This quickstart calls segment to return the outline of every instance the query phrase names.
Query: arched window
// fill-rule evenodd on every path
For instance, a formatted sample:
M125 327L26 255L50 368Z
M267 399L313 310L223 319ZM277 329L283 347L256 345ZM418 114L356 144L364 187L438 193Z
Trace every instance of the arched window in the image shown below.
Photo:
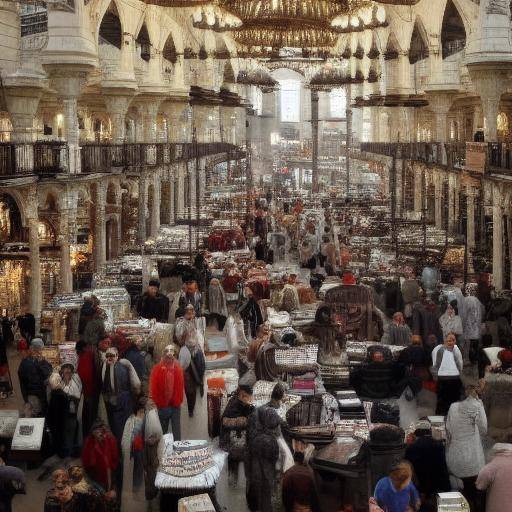
M301 82L298 80L280 80L280 95L281 117L281 122L300 122L300 109L301 103L300 99L301 87Z
M117 8L115 3L111 2L101 22L99 33L99 44L110 44L120 49L122 44L122 29Z
M457 9L452 0L448 0L445 10L443 18L441 35L442 51L442 57L445 59L450 56L461 51L465 48L466 40L466 33L462 19Z
M332 90L329 94L330 108L330 116L334 118L344 118L346 115L346 94L345 89L341 88L337 88Z

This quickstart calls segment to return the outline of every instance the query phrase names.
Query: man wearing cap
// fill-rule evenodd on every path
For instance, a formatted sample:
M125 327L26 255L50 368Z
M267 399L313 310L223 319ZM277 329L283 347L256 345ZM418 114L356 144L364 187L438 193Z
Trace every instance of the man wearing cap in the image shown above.
M177 354L177 347L174 345L169 345L164 348L163 355L160 362L153 367L150 377L150 395L158 410L158 414L164 435L169 432L169 422L171 425L171 431L175 440L181 440L180 419L180 413L184 395L184 379L183 370L175 357Z
M167 324L169 316L169 299L164 295L159 292L160 283L156 280L150 280L147 291L140 297L137 306L137 313L143 318L150 319L154 319L158 322Z
M21 361L18 371L18 375L22 394L24 401L30 405L32 409L32 416L37 417L44 416L46 411L47 404L46 391L46 383L52 372L52 366L42 357L42 350L44 344L41 338L33 338L30 344L30 348L29 355Z

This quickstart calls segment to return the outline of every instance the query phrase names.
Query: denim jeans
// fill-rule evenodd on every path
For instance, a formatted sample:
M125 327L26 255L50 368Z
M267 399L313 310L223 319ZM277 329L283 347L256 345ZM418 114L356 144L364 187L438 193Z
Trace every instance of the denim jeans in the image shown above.
M164 436L167 433L172 432L173 434L174 440L181 440L181 429L180 425L181 409L180 407L168 407L164 408L158 409L158 413ZM171 424L171 428L169 431L169 422Z

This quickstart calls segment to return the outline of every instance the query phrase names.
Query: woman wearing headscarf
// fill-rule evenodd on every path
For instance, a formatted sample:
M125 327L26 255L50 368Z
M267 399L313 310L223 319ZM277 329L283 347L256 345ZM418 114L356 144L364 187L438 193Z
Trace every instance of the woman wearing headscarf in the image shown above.
M278 439L280 435L280 418L275 409L268 407L259 407L250 418L248 430L248 460L246 477L248 485L247 495L250 511L267 512L273 512L276 501L279 494L278 485L278 477L276 469L280 454Z
M488 419L489 435L494 439L501 442L506 442L512 436L512 407L509 406L512 402L512 350L508 349L504 349L498 353L499 365L490 368L485 375L485 385L484 389L483 400Z
M125 504L134 500L143 503L147 495L145 484L146 467L148 460L146 450L146 444L158 445L163 435L158 414L154 406L148 406L148 399L142 398L137 403L132 414L126 422L121 443L123 467L123 500ZM154 487L150 483L149 495L152 496ZM148 468L152 468L154 464L150 464Z
M493 457L489 464L483 467L478 476L476 483L477 490L486 491L486 501L485 512L502 512L510 508L512 501L512 444L498 443L493 446Z
M448 305L444 314L439 318L439 322L443 333L443 338L446 338L447 335L451 333L456 334L458 343L463 333L462 319L458 314L458 310L457 301L453 299Z
M55 452L60 458L67 458L73 456L77 449L81 444L81 415L83 403L82 396L82 382L71 363L67 363L62 365L59 372L53 373L50 377L49 382L51 390L47 417L48 425L52 434L52 439Z
M133 409L134 398L140 393L141 383L134 368L128 360L124 359L119 359L116 347L109 347L106 352L106 360L102 368L102 393L109 425L115 437L120 440L122 436L126 421L132 413Z
M175 334L177 342L180 347L178 360L184 373L185 387L189 417L193 417L196 402L197 390L198 386L202 397L204 393L204 376L206 368L206 363L203 350L204 345L204 341L201 330L197 326L194 307L192 305L188 305L185 312L185 316L176 325Z
M225 293L219 279L212 278L208 287L207 302L207 307L209 314L209 321L216 320L217 322L218 328L221 332L223 330L228 316L227 303Z
M482 437L487 434L487 419L482 402L478 397L477 388L473 386L466 386L466 398L451 405L446 421L447 445L446 451L447 465L451 475L463 481L463 493L470 505L471 510L480 510L478 493L475 485L478 474L485 464L485 459L482 441Z

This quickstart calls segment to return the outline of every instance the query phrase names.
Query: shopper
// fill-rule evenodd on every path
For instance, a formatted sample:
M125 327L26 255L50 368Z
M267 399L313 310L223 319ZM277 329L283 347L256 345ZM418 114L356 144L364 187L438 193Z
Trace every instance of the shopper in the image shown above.
M446 451L447 464L450 474L463 481L463 493L469 503L472 510L480 510L479 496L475 485L478 474L485 464L485 460L482 439L487 432L487 420L484 408L475 386L468 385L465 390L466 398L451 405L446 421L447 446Z
M457 301L453 299L447 306L445 313L439 318L439 322L443 333L443 338L446 338L448 334L452 333L456 335L458 341L462 338L463 332L462 320L458 313Z
M463 325L463 329L464 337L468 345L468 354L462 354L469 359L470 364L477 364L481 345L482 325L485 314L485 309L483 305L477 297L477 287L476 283L471 283L466 286L466 295L463 299L464 308Z
M106 360L102 368L102 392L109 424L111 430L115 437L120 441L126 421L133 411L134 398L139 394L141 383L131 363L125 359L119 359L116 347L109 347L106 352Z
M374 494L375 502L386 512L403 512L418 511L421 504L419 493L412 482L412 477L413 473L411 464L406 461L402 461L392 467L388 477L384 477L377 482Z
M181 431L180 427L181 407L184 395L184 378L183 371L179 363L176 359L177 347L173 345L168 345L164 349L160 363L154 366L151 372L149 392L151 397L157 408L162 430L164 434L169 433L169 425L175 440L181 440Z
M395 312L391 323L389 327L388 338L388 343L391 345L401 346L405 347L409 346L411 342L412 334L410 327L406 324L402 312Z
M202 294L199 290L198 283L194 280L190 280L186 282L185 293L180 295L178 310L175 316L183 316L188 305L194 306L195 315L198 319L202 314L202 303L203 299Z
M492 450L493 456L491 462L482 468L479 473L476 483L477 490L486 491L486 501L485 512L503 512L511 508L512 500L512 444L499 443L494 445Z
M230 486L236 486L238 481L239 462L246 462L247 444L247 433L248 419L250 415L254 410L252 403L252 388L241 384L234 395L230 398L222 415L219 442L220 447L228 453L228 477Z
M238 312L244 324L246 335L249 337L255 337L258 326L263 323L263 318L259 304L255 299L252 291L250 287L246 286L243 290L244 294L244 299L238 309Z
M12 500L16 494L26 494L25 487L26 484L25 475L22 470L16 467L5 465L4 461L0 459L0 512L12 512Z
M97 421L93 427L91 433L85 440L82 452L82 464L88 476L103 492L115 495L117 490L121 490L118 485L120 456L118 442L112 433L104 423Z
M46 387L48 379L52 372L52 367L42 356L43 341L39 338L34 338L31 342L28 356L22 359L18 370L18 374L22 396L25 402L31 405L32 413L33 417L45 416L47 405Z
M151 279L149 282L147 290L139 299L137 306L137 312L140 317L148 319L152 319L162 323L167 323L169 318L169 299L164 295L159 292L160 284L158 280Z
M71 363L67 363L61 366L60 371L52 374L49 380L51 391L48 410L47 421L49 427L52 434L52 439L54 447L54 452L61 458L69 458L77 454L81 441L79 435L81 424L82 396L82 383L79 376L75 371L74 367Z
M28 306L24 306L22 310L22 314L16 318L17 324L21 337L27 341L29 344L34 337L35 339L35 317L30 311Z
M210 280L210 282L208 289L207 302L208 318L209 322L215 321L217 322L218 330L223 331L228 315L226 295L219 279L214 278Z
M96 347L86 344L83 340L76 343L76 350L78 359L76 372L80 379L82 384L83 405L82 412L82 433L84 438L90 433L90 429L97 416L100 389L99 380L99 373L96 363L96 356L97 354Z
M247 492L249 509L253 512L274 512L277 501L280 497L278 487L279 476L277 470L280 452L278 441L280 434L280 418L275 409L268 407L260 407L254 412L249 421L247 438L248 442L248 460L246 466Z
M186 308L184 317L176 324L175 335L179 346L181 347L179 353L179 362L184 372L185 388L189 417L193 417L195 407L198 387L202 397L204 393L204 376L206 368L206 363L203 350L204 344L204 339L201 327L196 320L194 306L190 303Z
M444 445L441 441L435 440L432 436L431 423L427 420L421 420L416 424L414 434L414 441L406 449L405 457L412 465L416 479L418 490L421 496L422 506L422 510L432 512L437 509L437 493L450 491L451 488L449 478Z
M488 426L489 436L498 442L507 442L512 439L512 409L511 405L512 391L512 350L508 349L503 349L498 354L499 364L490 366L485 374L485 385L483 391L483 400L488 420Z
M462 355L456 344L456 335L450 332L446 337L443 345L439 345L435 347L432 353L433 369L437 382L437 402L436 413L443 416L447 414L451 404L458 401L460 397L462 389L461 375L463 367Z
M282 501L285 512L320 512L317 490L316 490L313 471L310 467L305 464L304 455L304 451L298 451L293 454L295 465L284 473L282 485Z

